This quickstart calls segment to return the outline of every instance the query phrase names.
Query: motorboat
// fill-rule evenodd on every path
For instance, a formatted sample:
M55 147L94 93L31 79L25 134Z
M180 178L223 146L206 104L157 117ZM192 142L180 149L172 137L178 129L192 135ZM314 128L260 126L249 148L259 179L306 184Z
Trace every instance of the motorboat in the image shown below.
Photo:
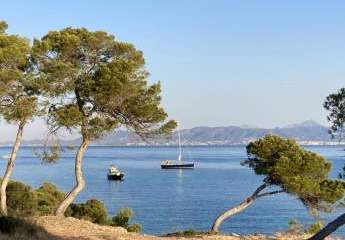
M108 180L117 180L121 181L124 180L124 173L119 170L118 169L115 165L111 165L108 170L108 175L107 173Z

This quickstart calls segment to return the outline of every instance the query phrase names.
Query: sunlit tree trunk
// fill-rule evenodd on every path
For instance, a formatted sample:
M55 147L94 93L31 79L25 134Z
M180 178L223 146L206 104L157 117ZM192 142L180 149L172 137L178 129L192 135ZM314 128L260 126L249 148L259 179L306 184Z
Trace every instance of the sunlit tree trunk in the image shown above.
M84 136L83 135L83 139L82 143L79 148L75 158L75 170L76 184L72 190L67 194L65 198L60 204L56 211L56 216L64 216L64 214L71 203L73 203L78 194L82 191L85 186L85 182L82 169L82 160L85 152L90 142L88 138Z
M345 225L345 213L344 213L334 220L326 225L326 226L313 236L307 240L320 240L324 239L331 234L337 230L337 229L343 225Z
M251 197L248 198L235 207L228 210L227 210L217 217L217 218L214 222L212 227L211 230L212 233L217 233L219 232L219 228L222 222L228 218L242 211L251 205L255 200L255 198Z
M260 194L262 190L264 190L268 185L265 183L257 188L253 194L238 205L228 210L227 210L217 217L217 218L214 222L211 229L211 233L217 233L219 232L219 228L223 221L224 221L228 218L244 210L252 204L256 199L261 197L275 194L283 192L283 190L268 192Z
M16 139L15 140L10 157L7 162L7 166L2 180L0 189L1 207L1 214L5 216L9 215L8 214L7 207L7 200L6 191L8 183L10 179L10 177L13 171L16 158L21 142L23 133L24 125L25 127L25 121L21 122L20 121L17 131Z

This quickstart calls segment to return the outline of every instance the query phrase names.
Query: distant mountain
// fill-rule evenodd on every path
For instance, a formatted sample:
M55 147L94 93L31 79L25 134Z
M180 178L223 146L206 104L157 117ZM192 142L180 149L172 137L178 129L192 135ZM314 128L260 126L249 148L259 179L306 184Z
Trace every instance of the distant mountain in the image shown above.
M300 142L313 144L332 141L328 133L328 128L321 125L313 121L309 120L299 124L296 124L283 127L278 127L273 129L240 127L233 126L223 127L198 127L181 131L181 135L183 136L184 143L189 144L208 144L212 145L217 144L223 145L244 144L259 138L267 134L273 134L285 137L293 138Z
M328 128L312 120L309 120L298 124L294 124L282 127L278 127L271 129L254 127L246 125L240 127L236 126L216 127L196 127L189 129L185 129L180 131L182 142L185 145L229 145L246 144L267 134L274 134L295 139L304 144L319 144L328 143L332 142L328 133ZM141 140L138 136L131 132L123 130L116 131L118 132L107 134L101 139L92 143L92 145L117 146L144 145L176 145L178 142L178 137L176 131L170 139L154 139L148 142ZM60 142L64 145L77 145L81 142L79 138L74 140ZM42 141L36 140L31 141L24 141L23 145L40 145Z
M274 134L295 139L300 142L308 144L320 144L331 141L327 127L321 125L314 121L309 120L304 122L283 127L279 127L271 129L246 126L244 127L231 126L223 127L196 127L189 129L185 129L180 131L182 142L185 145L227 145L246 144L267 134ZM132 133L127 131L122 130L115 133L108 134L102 139L94 143L94 145L109 145L113 146L130 145L174 145L178 143L178 137L176 131L173 135L171 139L157 139L147 142L142 141L139 137ZM69 144L77 143L80 141L74 140Z

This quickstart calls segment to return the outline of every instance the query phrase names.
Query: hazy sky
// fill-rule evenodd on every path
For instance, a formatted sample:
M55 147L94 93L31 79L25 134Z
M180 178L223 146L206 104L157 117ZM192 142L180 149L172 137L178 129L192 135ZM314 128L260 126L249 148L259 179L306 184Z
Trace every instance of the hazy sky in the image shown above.
M144 52L152 81L161 80L163 91L163 104L171 117L179 121L183 129L200 125L217 126L246 124L267 127L277 126L313 119L321 123L326 124L322 103L325 97L331 92L345 85L345 1L291 1L251 1L211 0L207 1L195 0L166 1L132 0L114 1L98 0L48 1L34 0L28 1L2 0L0 6L1 18L9 23L11 33L17 33L30 38L43 36L47 31L72 26L82 26L94 30L105 30L115 35L118 39L133 43ZM25 139L41 137L45 129L41 122L36 122L26 131ZM2 124L0 128L2 140L14 138L14 129Z

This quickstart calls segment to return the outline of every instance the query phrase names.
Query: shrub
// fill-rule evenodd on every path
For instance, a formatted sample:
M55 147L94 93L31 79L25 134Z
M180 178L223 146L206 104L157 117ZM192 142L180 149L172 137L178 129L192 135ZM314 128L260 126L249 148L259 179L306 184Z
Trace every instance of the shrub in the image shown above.
M7 201L8 211L10 216L17 216L24 217L29 216L36 215L38 206L37 201L37 197L34 190L31 187L20 182L14 181L10 181L7 187Z
M136 223L135 223L133 224L132 224L127 227L127 231L130 232L134 232L138 233L142 231L142 226L140 224Z
M10 181L7 188L7 204L10 217L11 216L15 216L22 217L40 215L49 215L54 213L58 205L64 198L64 192L60 191L56 186L50 183L43 183L43 185L37 189L33 189L29 186L21 182L17 181Z
M54 214L56 209L57 209L58 205L64 198L65 194L61 191L54 185L50 183L45 182L42 186L35 190L35 192L37 196L37 202L38 208L37 210L40 215L47 215Z
M188 229L184 231L183 232L183 236L188 237L190 237L195 236L199 234L199 232L198 232L193 229Z
M323 228L324 224L322 221L318 221L310 225L306 231L305 232L305 233L310 234L314 234L318 232Z
M133 215L133 213L132 209L128 208L123 208L118 211L117 215L116 215L112 218L112 222L111 225L114 226L118 226L122 227L126 229L130 232L139 232L143 229L142 228L140 224L130 224L129 222Z
M165 235L162 236L164 237L182 237L189 238L203 235L207 235L210 233L198 231L190 228L191 229L185 229L187 230L171 233L169 233Z
M75 217L75 218L87 220L92 222L95 223L103 225L109 225L108 215L106 209L104 205L101 201L94 199L90 199L92 200L89 200L85 203L72 204L70 208L70 212L69 216Z
M24 217L42 215L49 215L54 214L59 204L65 198L65 193L61 191L54 185L50 183L43 183L43 185L35 190L23 183L16 181L10 181L7 188L7 203L9 215L13 217ZM66 216L70 216L79 219L89 220L90 222L102 225L119 226L126 228L130 232L139 232L143 229L140 224L130 224L130 220L133 215L133 211L128 208L120 209L117 215L116 215L111 220L103 203L96 199L91 199L83 203L74 203L66 210ZM15 219L9 218L2 221L9 223ZM5 223L0 222L1 225Z

